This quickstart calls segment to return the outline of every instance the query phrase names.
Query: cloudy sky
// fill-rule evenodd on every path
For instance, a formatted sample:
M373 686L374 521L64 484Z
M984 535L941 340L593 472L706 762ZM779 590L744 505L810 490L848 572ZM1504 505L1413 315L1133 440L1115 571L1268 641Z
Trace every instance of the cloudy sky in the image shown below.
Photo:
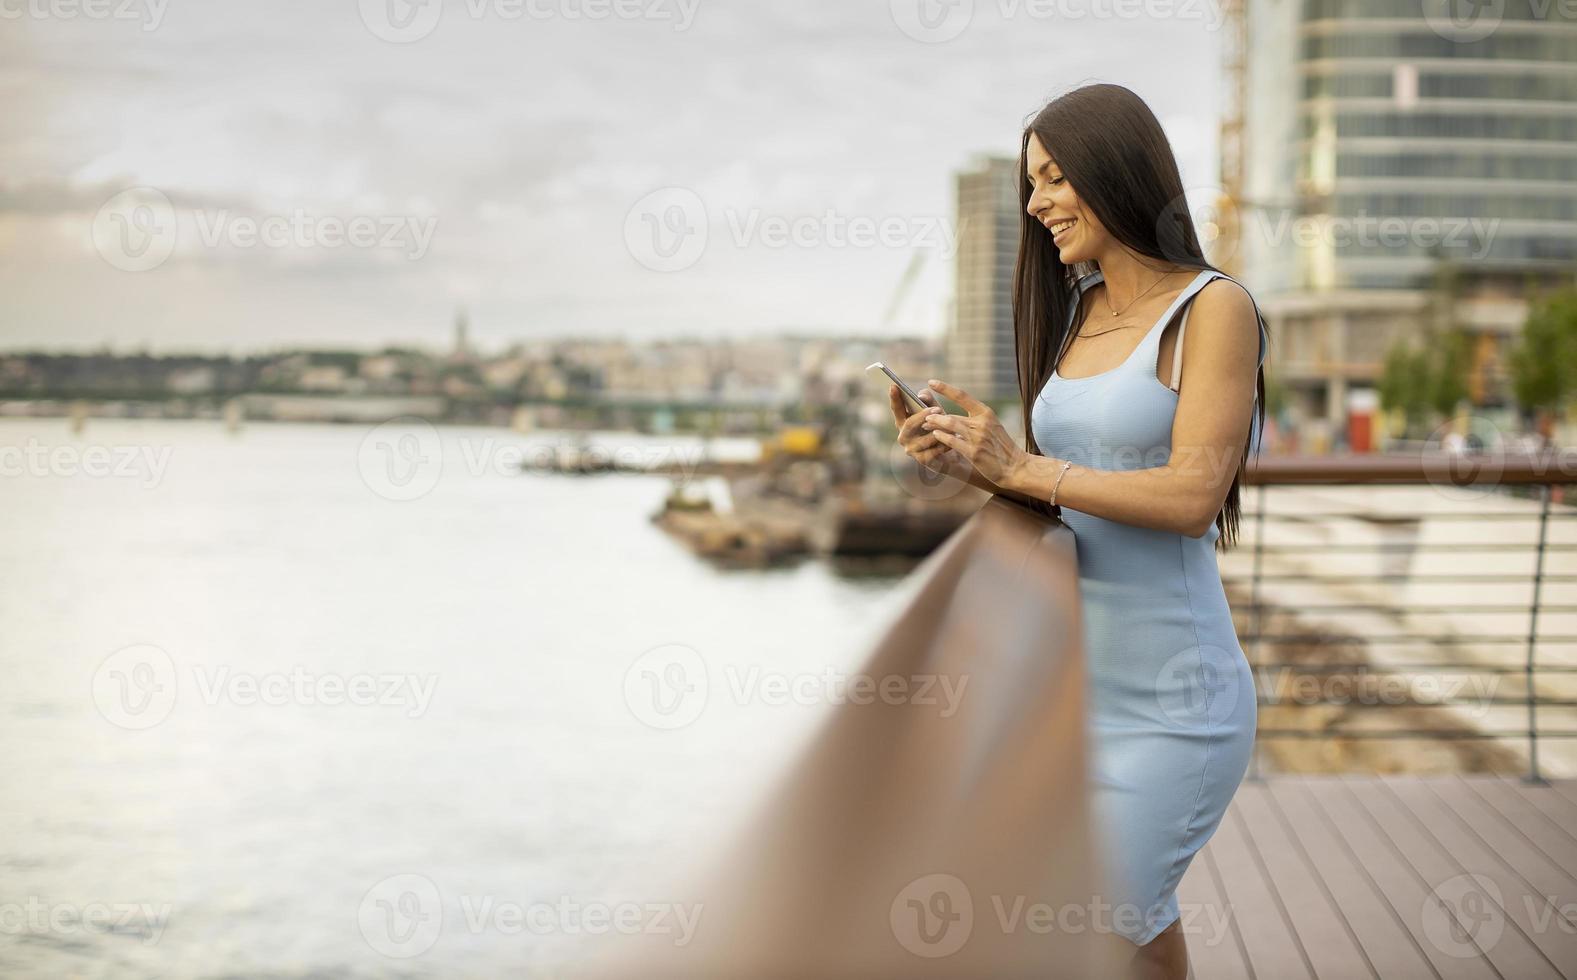
M1209 0L310 0L0 0L0 347L240 351L302 345L445 344L456 307L468 308L477 342L491 348L522 338L880 330L905 269L920 261L918 279L886 329L936 334L950 288L954 173L982 152L1013 153L1023 119L1048 97L1086 81L1121 82L1147 99L1166 125L1191 188L1214 183L1221 30Z

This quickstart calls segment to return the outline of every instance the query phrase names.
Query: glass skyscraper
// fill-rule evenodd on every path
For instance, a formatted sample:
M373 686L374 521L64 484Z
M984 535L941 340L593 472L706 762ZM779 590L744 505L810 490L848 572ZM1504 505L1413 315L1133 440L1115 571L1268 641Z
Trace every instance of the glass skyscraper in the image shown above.
M1020 235L1018 158L994 157L981 158L972 169L957 174L955 285L953 316L944 349L946 377L977 396L994 400L1015 399L1018 393L1012 315L1012 287Z
M1577 267L1577 4L1560 0L1249 0L1243 103L1244 152L1236 264L1273 312L1276 368L1307 414L1341 425L1349 390L1371 385L1390 342L1443 317L1480 335L1481 366L1493 383L1502 349L1520 327L1529 285L1571 278Z

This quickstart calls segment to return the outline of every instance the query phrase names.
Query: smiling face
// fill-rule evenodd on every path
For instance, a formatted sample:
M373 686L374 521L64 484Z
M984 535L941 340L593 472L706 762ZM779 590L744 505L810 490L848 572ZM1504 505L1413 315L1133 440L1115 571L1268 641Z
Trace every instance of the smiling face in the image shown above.
M1025 211L1046 228L1059 252L1060 259L1066 265L1084 261L1094 261L1110 244L1110 235L1093 214L1084 208L1076 192L1036 135L1030 133L1026 155L1026 177L1032 189Z

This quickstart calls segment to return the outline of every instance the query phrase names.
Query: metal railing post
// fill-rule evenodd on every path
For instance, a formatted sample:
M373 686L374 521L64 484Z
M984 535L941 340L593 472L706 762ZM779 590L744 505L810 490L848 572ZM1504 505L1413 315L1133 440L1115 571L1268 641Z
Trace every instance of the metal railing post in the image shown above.
M1528 720L1529 766L1526 781L1540 784L1545 782L1541 774L1538 759L1538 735L1536 669L1537 634L1548 523L1551 505L1553 485L1545 482L1542 487L1540 517L1533 575L1525 667L1525 692Z

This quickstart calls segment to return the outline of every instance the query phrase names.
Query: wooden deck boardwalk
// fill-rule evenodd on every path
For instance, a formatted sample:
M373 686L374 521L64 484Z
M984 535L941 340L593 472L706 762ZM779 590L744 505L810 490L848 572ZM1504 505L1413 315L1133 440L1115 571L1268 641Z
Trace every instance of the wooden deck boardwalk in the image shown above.
M1350 978L1577 978L1577 780L1532 787L1511 776L1277 776L1245 781L1216 835L1194 862L1178 893L1195 976L1202 980L1233 978L1346 980Z

